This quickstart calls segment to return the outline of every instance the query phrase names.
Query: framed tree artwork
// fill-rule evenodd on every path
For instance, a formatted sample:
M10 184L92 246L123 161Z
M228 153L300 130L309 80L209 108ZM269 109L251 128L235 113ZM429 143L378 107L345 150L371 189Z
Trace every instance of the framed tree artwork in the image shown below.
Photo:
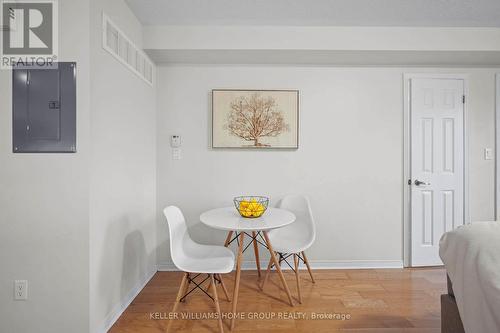
M298 149L299 94L298 90L251 90L213 89L212 94L212 148L248 148L252 149L269 148Z

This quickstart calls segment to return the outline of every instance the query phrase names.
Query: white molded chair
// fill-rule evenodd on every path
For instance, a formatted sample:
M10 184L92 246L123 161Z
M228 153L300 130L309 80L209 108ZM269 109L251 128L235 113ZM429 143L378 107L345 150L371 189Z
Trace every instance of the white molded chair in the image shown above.
M270 231L268 236L275 252L279 254L279 263L286 262L295 273L298 293L298 299L301 304L301 296L299 278L299 261L305 263L313 283L315 283L309 263L304 252L312 245L315 240L316 234L316 229L309 201L307 197L300 195L288 195L282 199L278 207L293 212L296 216L296 221L288 226ZM270 260L262 286L263 289L268 278L271 268L274 266ZM289 257L293 257L294 262L294 266L290 265L287 260Z
M221 313L216 288L216 282L220 283L228 301L230 301L227 290L222 280L221 274L230 273L234 267L234 255L232 251L222 246L204 245L194 242L190 237L186 226L185 219L180 209L175 206L169 206L164 209L164 213L169 228L171 257L175 266L184 273L172 312L175 313L180 302L184 300L194 289L199 289L212 298L215 304L216 310L219 315L219 331L223 332ZM208 275L204 280L199 283L194 280L203 273ZM206 280L210 280L206 291L201 286ZM213 289L213 297L207 293L209 289ZM194 283L194 287L188 292L190 283ZM168 333L172 320L170 320L167 327Z

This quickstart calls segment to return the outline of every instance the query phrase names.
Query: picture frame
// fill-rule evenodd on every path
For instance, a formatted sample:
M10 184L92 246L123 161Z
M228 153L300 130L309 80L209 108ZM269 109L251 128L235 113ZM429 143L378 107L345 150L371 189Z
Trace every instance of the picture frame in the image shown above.
M212 148L268 149L298 149L299 137L299 90L290 90L226 89L212 89Z

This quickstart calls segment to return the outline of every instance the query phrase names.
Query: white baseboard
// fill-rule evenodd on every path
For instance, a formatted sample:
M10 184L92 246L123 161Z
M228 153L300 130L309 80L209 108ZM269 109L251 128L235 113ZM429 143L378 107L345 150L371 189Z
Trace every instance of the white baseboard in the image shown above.
M311 259L310 264L312 269L371 269L394 268L403 268L403 260L318 260L312 261Z
M345 260L308 260L312 269L370 269L393 268L403 268L403 260L353 260L349 261ZM171 261L166 261L158 264L158 271L178 271L178 270ZM256 269L255 261L248 260L242 262L242 270L252 270ZM268 260L261 260L261 269L267 269ZM282 270L290 269L287 264L282 264ZM302 269L307 269L302 263L300 267Z
M135 298L145 286L151 279L158 270L156 266L152 270L145 275L130 291L122 300L120 303L116 304L110 312L103 321L97 330L97 332L102 333L108 332L113 325L127 308Z

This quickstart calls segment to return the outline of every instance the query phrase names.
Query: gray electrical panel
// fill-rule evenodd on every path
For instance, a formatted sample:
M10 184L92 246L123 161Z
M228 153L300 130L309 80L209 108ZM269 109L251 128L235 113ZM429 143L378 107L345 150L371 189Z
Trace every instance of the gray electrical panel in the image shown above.
M23 68L13 69L12 99L13 103L13 153L76 153L76 62L60 62L55 69L27 69Z

